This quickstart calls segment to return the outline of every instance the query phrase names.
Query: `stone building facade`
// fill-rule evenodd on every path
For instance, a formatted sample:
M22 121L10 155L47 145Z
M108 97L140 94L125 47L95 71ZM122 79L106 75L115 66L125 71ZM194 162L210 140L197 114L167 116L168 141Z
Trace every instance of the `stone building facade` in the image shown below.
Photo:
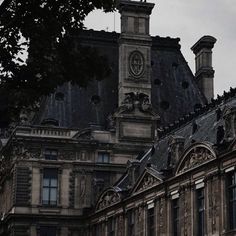
M159 235L194 235L198 236L207 235L235 235L236 214L235 207L235 179L236 173L235 166L236 162L235 153L235 135L231 135L235 129L235 118L236 90L231 88L231 92L227 93L204 108L185 118L186 123L178 127L170 127L169 131L155 143L152 149L148 151L135 163L134 172L138 173L130 185L129 181L132 177L132 172L128 170L116 184L105 190L98 200L95 211L91 218L90 235L144 235L148 236ZM193 128L193 120L197 127ZM230 119L230 126L226 125ZM222 126L225 130L221 134Z
M227 219L234 219L234 199L229 197L234 190L234 182L235 116L235 89L214 100L213 87L212 49L216 41L212 36L204 36L191 48L196 56L196 76L193 75L180 50L179 39L156 37L149 36L149 21L154 4L144 1L133 1L123 0L118 3L117 7L121 15L121 33L88 31L78 32L78 36L70 39L76 50L79 41L84 46L95 47L99 53L108 59L112 70L109 78L89 84L88 89L83 89L69 83L59 87L55 93L41 101L39 111L31 115L22 110L21 121L15 127L1 132L0 187L0 236L120 236L137 235L141 236L166 235L234 235L234 222Z

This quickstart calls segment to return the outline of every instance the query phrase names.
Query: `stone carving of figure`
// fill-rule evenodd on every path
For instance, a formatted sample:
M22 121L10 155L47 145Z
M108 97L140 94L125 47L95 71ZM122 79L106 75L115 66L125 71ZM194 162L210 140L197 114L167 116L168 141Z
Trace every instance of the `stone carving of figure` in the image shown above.
M149 102L149 97L148 96L144 96L144 97L141 104L141 110L146 111L148 111L151 107L150 100Z
M182 171L189 169L201 164L206 161L210 160L214 158L212 154L206 149L202 148L194 150L190 153L188 158L185 163L183 168Z
M28 119L28 118L27 114L22 112L20 115L20 123L21 125L25 125L29 124Z
M113 116L111 115L109 115L107 119L108 123L108 128L110 129L114 129L115 127L115 120Z
M134 93L127 93L126 95L125 93L125 98L123 102L123 104L127 110L133 110L134 106L134 98L133 100L134 96Z
M84 175L81 176L80 185L80 194L81 202L84 203L86 190L86 176Z

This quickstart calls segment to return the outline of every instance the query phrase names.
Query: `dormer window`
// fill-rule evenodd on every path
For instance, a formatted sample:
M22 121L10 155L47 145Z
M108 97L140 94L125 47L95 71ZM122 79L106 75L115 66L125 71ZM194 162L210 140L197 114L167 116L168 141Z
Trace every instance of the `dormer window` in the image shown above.
M236 229L236 199L235 195L236 189L236 172L234 171L232 172L230 172L227 177L227 197L227 201L228 219L228 228L231 230Z
M45 149L44 154L44 158L47 160L57 160L58 156L58 150L54 149Z

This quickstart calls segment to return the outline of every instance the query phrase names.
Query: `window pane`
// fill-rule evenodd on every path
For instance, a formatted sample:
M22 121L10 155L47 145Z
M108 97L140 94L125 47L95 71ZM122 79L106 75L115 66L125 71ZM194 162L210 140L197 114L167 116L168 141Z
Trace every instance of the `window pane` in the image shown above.
M179 199L174 199L172 202L172 220L173 230L173 234L174 236L178 236L179 234Z
M52 205L56 205L57 203L57 192L58 178L57 180L58 174L57 175L58 170L56 169L45 169L44 172L43 187L42 200L43 204Z
M197 232L198 232L197 236L203 236L204 234L204 230L205 232L204 227L204 189L202 188L203 189L199 189L196 191L197 207Z
M51 187L57 187L57 179L51 179Z
M229 224L229 228L232 229L236 229L236 172L233 172L228 175L228 210Z
M104 156L104 162L108 163L109 162L109 158L107 154L105 155Z
M103 162L103 157L99 155L98 156L97 162L98 161L99 162Z
M110 217L108 220L108 236L114 236L115 234L115 222L113 217Z
M109 163L110 159L110 154L105 152L98 152L97 162L108 163Z
M49 180L51 179L44 178L43 181L43 186L45 187L49 187Z
M52 189L51 187L50 194L50 201L54 201L54 203L57 199L57 189L55 188Z
M58 170L54 168L46 168L48 169L44 169L44 178L57 178L58 172Z
M150 208L149 210L148 208L147 215L147 232L148 234L146 235L150 236L154 236L155 225L154 218L154 208Z
M43 201L44 201L48 202L49 200L49 188L43 188Z
M134 214L133 210L129 210L127 213L127 235L132 236L134 236Z
M50 227L44 226L42 227L40 227L40 236L56 236L56 229L57 228L53 227L48 226Z
M51 149L46 149L44 153L44 155L45 159L50 160L57 160L58 152L57 150Z

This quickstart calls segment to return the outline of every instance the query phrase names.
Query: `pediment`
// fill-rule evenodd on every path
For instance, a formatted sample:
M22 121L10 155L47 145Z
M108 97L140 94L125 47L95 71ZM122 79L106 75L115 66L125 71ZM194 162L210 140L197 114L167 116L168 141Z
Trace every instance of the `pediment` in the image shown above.
M121 196L118 189L114 188L110 188L106 190L103 192L98 201L96 207L96 211L98 211L104 209L121 201Z
M142 176L141 176L137 182L134 186L132 192L132 194L138 193L146 190L163 182L161 178L158 175L160 174L156 171L151 169L150 170L146 169Z
M212 144L208 143L194 143L196 144L192 145L187 149L186 150L180 159L176 169L176 174L179 174L187 171L204 164L214 159L216 159L216 154L212 147Z

